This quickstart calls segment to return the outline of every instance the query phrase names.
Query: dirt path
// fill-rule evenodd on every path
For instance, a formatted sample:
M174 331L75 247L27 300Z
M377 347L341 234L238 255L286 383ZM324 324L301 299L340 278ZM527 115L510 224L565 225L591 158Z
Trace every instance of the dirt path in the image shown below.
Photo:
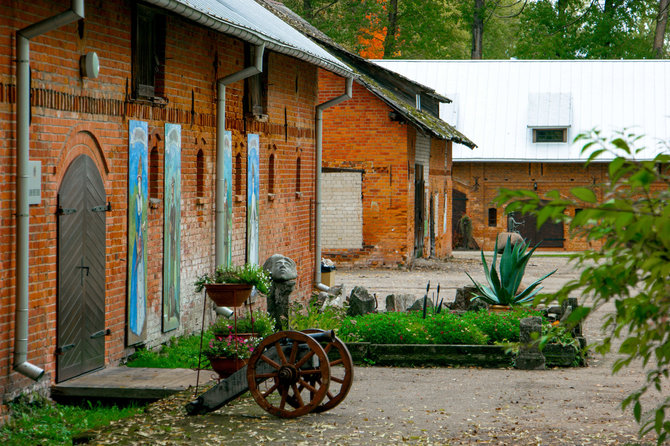
M640 367L633 367L612 377L610 370L614 355L604 358L593 358L587 368L555 369L540 371L520 371L512 369L446 368L400 368L356 367L353 388L344 402L329 412L309 415L291 421L271 417L247 397L208 415L193 417L185 416L183 406L193 395L183 394L156 404L138 418L117 423L95 439L92 444L223 444L230 445L273 444L337 445L398 444L489 444L493 445L624 444L636 440L637 428L630 412L622 414L619 405L624 396L642 382L644 375ZM443 264L429 263L411 271L337 270L336 283L343 283L349 292L354 285L363 285L380 297L399 290L423 295L428 279L434 288L439 281L445 301L453 299L455 289L469 282L463 271L467 270L478 280L483 278L479 262L473 259L460 259ZM556 289L576 274L567 266L567 259L536 257L528 269L528 277L530 281L555 268L559 270L546 284L546 290ZM588 341L600 337L599 328L606 307L584 326Z

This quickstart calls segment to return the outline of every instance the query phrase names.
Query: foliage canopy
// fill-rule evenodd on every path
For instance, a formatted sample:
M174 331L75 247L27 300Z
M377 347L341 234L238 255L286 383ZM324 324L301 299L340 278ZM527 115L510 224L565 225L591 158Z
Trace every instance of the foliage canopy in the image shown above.
M623 409L632 404L634 417L641 425L640 433L656 432L659 444L667 440L670 433L670 421L665 421L665 413L670 406L670 397L661 392L670 372L670 205L670 152L665 142L656 157L650 160L638 160L642 136L630 131L621 132L612 137L604 137L598 130L576 137L584 143L582 153L590 153L587 165L606 153L614 156L608 167L608 181L601 185L602 197L596 188L578 187L572 189L570 198L562 196L556 191L550 191L542 199L533 191L501 189L495 201L499 205L506 205L506 212L520 211L537 215L538 227L548 220L568 222L573 236L581 237L602 247L575 254L572 259L582 271L579 278L566 284L556 295L542 300L549 301L556 297L562 301L575 291L592 297L590 303L571 315L571 322L577 322L605 303L613 302L614 310L604 321L605 337L595 348L600 354L608 353L615 344L622 357L614 362L613 373L640 359L646 367L646 381L643 386L625 398L622 404ZM644 411L641 400L643 393L656 388L660 400L655 407ZM575 214L566 210L581 209Z

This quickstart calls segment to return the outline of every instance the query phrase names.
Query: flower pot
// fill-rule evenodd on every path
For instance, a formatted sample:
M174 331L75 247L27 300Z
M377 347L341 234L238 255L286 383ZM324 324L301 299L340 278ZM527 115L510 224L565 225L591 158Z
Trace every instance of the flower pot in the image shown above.
M222 379L228 378L231 375L243 367L247 364L247 360L238 358L228 357L208 357L212 368L219 376Z
M213 283L204 285L208 296L212 299L217 306L237 307L242 305L250 296L253 286L249 284L227 284Z
M490 305L489 307L489 311L492 312L498 313L510 311L511 309L511 307L506 305Z

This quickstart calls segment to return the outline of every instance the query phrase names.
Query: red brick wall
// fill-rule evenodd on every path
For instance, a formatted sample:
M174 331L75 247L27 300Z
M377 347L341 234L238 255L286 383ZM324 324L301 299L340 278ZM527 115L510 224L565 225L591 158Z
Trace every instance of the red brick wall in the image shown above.
M493 206L492 201L500 188L533 190L535 183L540 194L556 189L564 196L570 196L570 188L595 184L601 184L607 176L607 165L593 163L586 169L582 164L534 163L478 163L459 162L454 164L453 173L454 188L467 195L467 214L473 219L473 236L483 250L493 250L498 233L507 231L507 218L502 208L497 208L497 223L495 227L488 226L488 209ZM574 251L586 249L592 246L583 238L571 237L567 227L564 227L565 240L563 248L538 248L543 250ZM602 198L602 190L596 190L598 197ZM567 212L574 216L574 209L569 209Z
M33 103L29 158L42 161L42 204L30 207L30 318L29 361L43 368L54 379L56 338L57 194L65 171L77 154L86 153L97 163L112 210L107 215L106 327L113 333L106 340L106 363L115 364L130 352L125 347L126 300L128 119L147 120L149 127L149 150L158 147L158 172L150 166L150 177L160 185L151 198L162 199L164 128L166 122L182 124L182 219L181 326L177 332L161 333L163 205L162 200L149 210L148 265L148 345L154 345L174 335L199 329L204 295L195 295L192 284L197 276L214 268L215 114L216 79L244 68L243 42L213 32L171 15L167 18L165 97L169 100L166 106L124 101L131 76L131 9L129 1L108 3L87 2L83 38L79 37L77 24L68 25L31 41ZM244 263L246 252L246 133L260 133L260 261L278 251L296 260L299 276L294 296L302 300L310 296L313 275L314 161L314 109L317 99L317 67L273 52L269 56L269 77L268 120L264 123L242 116L243 81L228 86L226 94L226 128L233 131L233 154L242 153L242 187L234 204L234 263ZM14 323L15 195L15 31L68 9L69 1L38 1L34 2L14 1L0 4L0 178L2 185L0 223L2 286L0 290L0 386L4 394L28 386L31 381L11 371ZM100 75L96 80L80 78L79 55L96 50L100 59ZM201 149L205 158L204 195L197 194L196 157ZM268 197L268 160L271 152L275 154L275 199ZM296 158L301 157L301 195L295 194Z
M394 264L407 262L407 253L412 251L413 238L408 238L410 213L413 222L413 193L407 185L414 182L408 171L409 144L409 126L390 121L388 114L391 109L361 85L354 81L353 98L325 110L323 118L323 167L352 168L364 170L363 179L363 242L366 248L359 251L330 251L324 246L323 256L334 258L340 263L352 261L374 265ZM332 74L319 70L319 101L324 102L344 92L344 82Z
M329 250L324 246L324 255L345 264L362 264L375 266L405 264L412 258L414 250L414 169L416 130L410 125L391 121L389 115L390 107L358 83L354 83L353 98L324 111L323 167L363 169L363 247L359 250ZM444 191L449 177L446 167L446 142L432 139L429 179L426 182L426 218L429 218L429 195L438 193L440 202L436 207L439 217L443 212ZM343 93L344 82L332 74L319 70L319 101L323 102ZM451 251L450 235L442 231L442 219L438 218L440 224L436 239L437 255L446 256ZM429 234L426 230L424 246L430 247Z

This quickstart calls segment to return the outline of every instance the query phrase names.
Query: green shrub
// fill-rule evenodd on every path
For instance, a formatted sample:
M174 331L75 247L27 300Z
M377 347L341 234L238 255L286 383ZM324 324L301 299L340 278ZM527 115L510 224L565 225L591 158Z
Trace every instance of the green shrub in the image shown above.
M340 326L346 315L346 310L342 308L329 306L321 312L317 303L310 303L306 308L299 303L295 302L290 305L289 328L292 330L300 331L312 328L316 328L326 330L336 329Z
M488 341L492 344L510 342L518 342L520 335L520 320L527 317L536 316L540 316L541 312L528 309L517 309L513 311L499 313L486 311L484 309L477 312L467 312L462 315L463 320L467 323L477 327L488 337Z
M417 314L389 312L390 313L372 313L356 317L348 317L343 321L337 336L346 341L368 342L382 344L426 344L432 342L421 317Z
M519 341L519 325L521 319L531 316L540 316L540 312L527 309L520 309L504 313L491 313L485 310L460 314L445 312L430 315L424 320L419 313L373 313L361 316L344 318L337 335L345 342L368 342L380 344L460 344L481 345Z
M235 333L235 325L238 333L258 333L261 338L268 336L274 332L274 321L269 314L261 310L246 314L242 317L238 317L236 321L233 317L229 318L225 318L219 317L211 328L212 334L216 336L226 337Z
M477 325L472 323L460 315L452 313L444 312L425 319L427 329L431 333L435 344L458 344L481 345L486 345L489 340L487 336Z

